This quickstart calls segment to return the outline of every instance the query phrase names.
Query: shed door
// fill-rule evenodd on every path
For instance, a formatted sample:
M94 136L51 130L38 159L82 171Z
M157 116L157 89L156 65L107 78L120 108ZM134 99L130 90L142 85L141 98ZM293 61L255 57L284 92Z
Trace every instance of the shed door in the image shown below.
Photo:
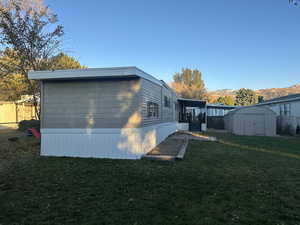
M265 130L264 115L258 114L254 114L256 115L249 115L245 116L244 125L244 134L247 135L265 135Z

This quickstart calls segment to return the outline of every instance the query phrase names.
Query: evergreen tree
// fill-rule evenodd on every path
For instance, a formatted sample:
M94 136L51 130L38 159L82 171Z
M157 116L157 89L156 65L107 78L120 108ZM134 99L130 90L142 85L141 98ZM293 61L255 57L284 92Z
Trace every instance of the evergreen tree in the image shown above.
M226 105L232 106L234 105L234 101L233 97L229 96L222 96L218 98L215 103L220 103Z
M253 90L249 89L241 88L243 89L238 90L237 95L236 93L235 105L240 106L247 106L252 105L257 103L257 98L255 92Z

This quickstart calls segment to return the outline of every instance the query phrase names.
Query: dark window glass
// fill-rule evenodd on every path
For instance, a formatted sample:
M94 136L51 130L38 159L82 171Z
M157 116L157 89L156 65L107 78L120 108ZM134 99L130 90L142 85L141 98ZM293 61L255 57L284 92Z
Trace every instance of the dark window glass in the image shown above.
M168 108L170 108L171 104L170 102L170 98L168 96L164 96L164 106Z
M159 116L159 111L158 104L153 102L148 102L147 105L147 117L151 117L158 118Z
M290 104L284 104L284 115L289 116L290 116L291 112L291 108L290 110L291 106Z

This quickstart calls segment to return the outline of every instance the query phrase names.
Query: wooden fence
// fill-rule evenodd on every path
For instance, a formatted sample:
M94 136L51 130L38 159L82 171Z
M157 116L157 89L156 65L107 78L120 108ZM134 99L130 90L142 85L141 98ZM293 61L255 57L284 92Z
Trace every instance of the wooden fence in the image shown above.
M37 119L34 105L31 103L25 103L5 102L0 102L0 126L15 127L20 121L25 120Z

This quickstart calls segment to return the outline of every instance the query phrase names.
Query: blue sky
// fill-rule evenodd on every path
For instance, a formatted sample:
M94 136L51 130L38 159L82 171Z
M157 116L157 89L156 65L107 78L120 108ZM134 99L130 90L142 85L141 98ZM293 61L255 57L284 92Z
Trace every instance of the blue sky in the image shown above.
M300 82L300 7L289 6L288 0L162 0L88 0L82 1L76 0L46 0L47 4L57 13L61 24L65 27L65 33L62 49L88 67L136 66L153 75L168 82L172 80L172 75L183 67L199 69L202 73L207 88L211 90L228 88L235 89L243 87L255 89L275 87L286 87Z

